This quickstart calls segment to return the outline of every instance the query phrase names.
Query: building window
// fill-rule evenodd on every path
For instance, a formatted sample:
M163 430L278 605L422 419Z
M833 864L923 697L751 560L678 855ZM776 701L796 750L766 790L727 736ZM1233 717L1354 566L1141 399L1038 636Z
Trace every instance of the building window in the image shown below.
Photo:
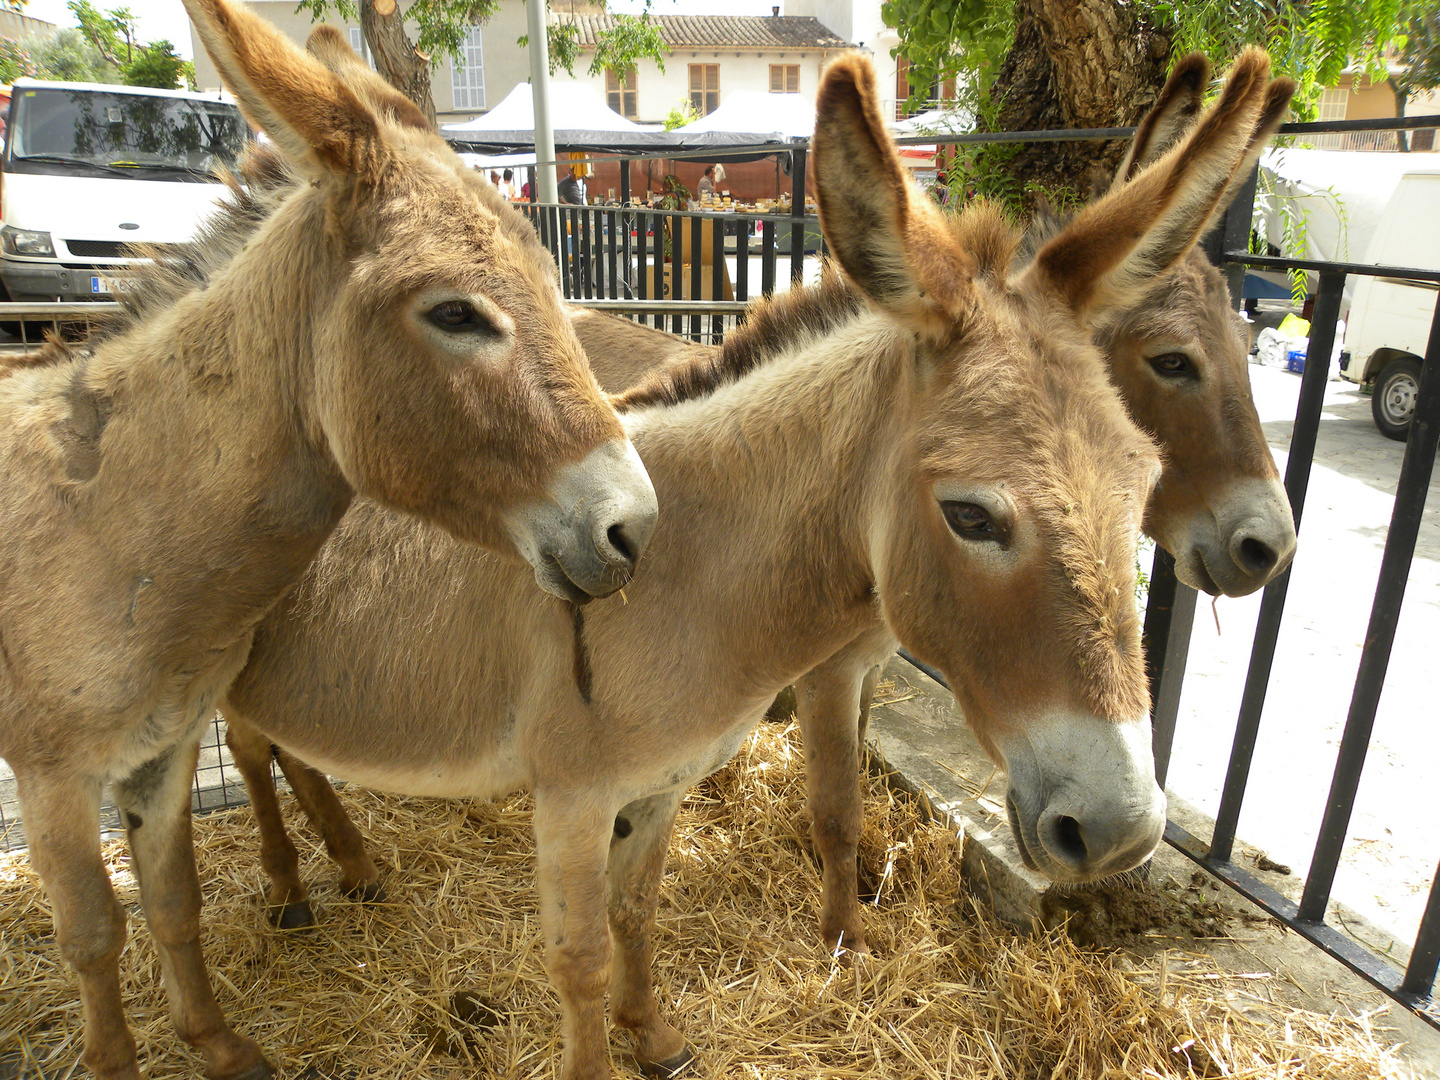
M719 87L718 64L690 64L689 69L690 99L692 109L701 116L707 115L715 110L719 104Z
M771 93L799 93L800 69L799 64L771 64L769 68Z
M1322 93L1318 108L1318 120L1323 121L1340 121L1345 119L1350 90L1347 85L1343 87L1326 89Z
M452 93L453 108L457 110L473 110L486 108L482 42L480 25L472 25L467 29L460 49L464 64L451 60Z
M363 30L357 27L349 27L348 32L350 47L374 70L375 66L374 59L364 39Z
M913 86L908 78L909 62L903 57L898 57L897 61L896 84L896 119L903 119L910 114L934 108L943 100L953 100L956 95L956 84L953 78L945 81L943 85L937 79L929 87ZM908 104L913 90L917 100L913 105Z
M630 119L636 119L638 115L637 98L637 75L635 67L630 67L619 76L612 70L606 69L606 78L607 103L611 109Z

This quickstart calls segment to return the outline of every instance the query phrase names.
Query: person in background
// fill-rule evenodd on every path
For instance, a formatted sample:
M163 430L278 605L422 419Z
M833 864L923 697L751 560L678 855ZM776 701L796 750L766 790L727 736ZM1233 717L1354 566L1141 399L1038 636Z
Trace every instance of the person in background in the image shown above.
M707 166L698 185L698 191L701 198L708 194L713 197L715 186L714 176L715 172L714 166Z
M937 171L933 193L936 200L942 206L947 205L950 199L949 180L946 170Z
M566 177L559 182L557 191L559 202L577 205L585 205L584 183L577 175L573 167L571 167Z
M516 188L514 182L514 175L512 169L505 169L503 174L501 191L507 199L512 200L517 198Z

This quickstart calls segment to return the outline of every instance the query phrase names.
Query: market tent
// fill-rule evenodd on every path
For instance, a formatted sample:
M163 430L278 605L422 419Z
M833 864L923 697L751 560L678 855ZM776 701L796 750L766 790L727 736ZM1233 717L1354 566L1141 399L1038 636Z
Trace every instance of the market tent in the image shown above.
M974 115L972 111L955 108L946 108L926 111L889 124L889 130L899 138L915 136L957 135L968 133L974 129ZM898 147L901 163L910 168L928 170L935 169L938 144L932 142L920 144L902 144Z
M551 120L557 152L674 149L679 142L657 125L640 125L611 110L594 90L584 84L555 82L550 85ZM459 148L480 153L502 153L534 149L534 114L531 84L520 83L493 109L469 122L441 125L441 135Z
M711 113L673 132L685 139L686 145L707 145L696 136L720 133L743 136L749 141L757 144L812 136L815 124L815 103L800 94L778 94L749 90L735 90L727 93L723 102Z

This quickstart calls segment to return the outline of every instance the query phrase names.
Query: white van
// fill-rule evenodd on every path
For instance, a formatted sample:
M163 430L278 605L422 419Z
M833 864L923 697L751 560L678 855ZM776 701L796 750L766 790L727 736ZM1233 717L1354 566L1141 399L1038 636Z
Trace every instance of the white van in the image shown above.
M136 87L20 79L13 86L0 171L0 280L6 299L13 301L75 301L111 299L128 284L126 269L140 262L125 251L130 244L180 245L189 241L226 192L211 173L217 165L232 165L251 133L234 102L212 95Z
M1440 292L1435 281L1357 276L1345 336L1347 354L1341 358L1341 375L1356 383L1372 383L1372 415L1379 430L1392 439L1405 440L1413 413L1421 366ZM1406 172L1391 197L1369 246L1366 262L1405 268L1440 270L1440 167Z

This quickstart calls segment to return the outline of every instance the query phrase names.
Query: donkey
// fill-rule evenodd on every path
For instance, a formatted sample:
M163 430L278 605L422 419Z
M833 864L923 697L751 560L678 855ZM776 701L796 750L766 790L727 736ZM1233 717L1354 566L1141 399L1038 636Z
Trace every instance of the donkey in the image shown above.
M437 137L417 132L408 101L362 102L333 74L231 0L186 0L205 46L251 122L262 128L309 182L290 193L225 265L208 265L202 286L162 267L129 319L82 353L52 340L41 362L7 366L0 380L0 750L14 771L33 862L51 899L60 951L77 972L85 1020L84 1060L102 1080L138 1080L135 1045L124 1021L117 967L126 925L99 854L101 789L114 784L178 1034L202 1052L211 1078L257 1080L272 1074L257 1045L226 1025L203 966L198 929L200 895L189 831L189 789L200 732L249 651L253 630L298 578L358 492L531 567L543 587L573 602L609 594L629 579L656 520L655 493L618 418L588 369L547 267L499 229L500 200Z
M249 661L221 703L233 736L264 751L272 742L325 770L371 786L437 796L487 796L524 786L533 790L545 963L561 999L565 1080L609 1076L604 1017L607 985L615 1022L633 1032L641 1065L674 1072L693 1057L681 1034L660 1017L651 989L651 928L667 840L684 790L732 755L779 689L878 625L941 666L990 752L1010 769L1012 814L1037 847L1083 833L1088 843L1071 876L1101 877L1139 864L1159 842L1165 807L1150 766L1148 700L1132 593L1136 529L1160 468L1153 444L1129 421L1090 342L1091 329L1187 250L1231 179L1264 107L1269 60L1254 50L1239 60L1222 98L1176 150L1072 221L1019 273L1010 272L1017 239L999 215L980 207L950 222L907 181L881 120L872 72L863 57L837 59L823 80L814 150L826 238L850 278L762 305L717 355L662 371L617 399L666 508L626 603L566 610L521 587L513 568L366 501L353 507L293 593L258 627Z
M1145 531L1166 537L1202 534L1223 520L1226 543L1208 545L1210 565L1220 566L1230 552L1229 573L1216 572L1239 595L1285 568L1294 550L1293 519L1249 395L1245 333L1218 272L1193 245L1178 264L1143 292L1139 302L1112 315L1097 334L1112 378L1132 415L1160 444L1165 468L1145 510ZM829 943L862 952L868 950L855 879L856 848L862 824L862 792L856 781L874 683L896 644L889 633L878 627L797 682L797 714L806 735L814 842L825 872L821 928ZM268 745L231 735L231 750L247 782L260 826L271 917L284 929L300 929L315 922L273 792ZM693 362L713 351L669 334L583 308L570 307L571 319L604 385L627 387L651 370ZM308 817L319 829L341 872L341 891L365 899L383 895L376 866L323 776L279 749L275 755ZM1120 187L1177 140L1198 114L1211 69L1202 54L1182 58L1140 129L1113 186ZM1294 84L1274 80L1244 161L1216 209L1217 217L1283 117ZM1066 223L1050 214L1027 230L1024 249L1030 259ZM1048 871L1063 878L1063 867Z
M1245 595L1287 568L1295 550L1293 515L1249 393L1247 332L1234 309L1224 279L1196 245L1177 264L1142 291L1138 300L1098 326L1095 341L1105 355L1111 378L1138 424L1157 440L1166 463L1145 511L1144 530L1175 555L1177 578L1212 594ZM862 635L795 683L795 713L803 734L812 839L822 865L821 933L828 943L868 953L857 879L857 856L864 815L860 762L875 685L897 642L886 629L877 627ZM1120 191L1178 140L1199 111L1211 68L1202 53L1182 58L1143 121L1110 189ZM1287 112L1296 84L1284 77L1272 81L1246 153L1206 228L1214 227ZM1058 881L1072 880L1073 868L1084 861L1091 838L1079 829L1056 835L1054 843L1037 845L1018 828L1011 813L1012 832L1022 861ZM1066 222L1044 214L1027 231L1024 253L1035 257ZM359 841L337 834L337 846L349 852Z

